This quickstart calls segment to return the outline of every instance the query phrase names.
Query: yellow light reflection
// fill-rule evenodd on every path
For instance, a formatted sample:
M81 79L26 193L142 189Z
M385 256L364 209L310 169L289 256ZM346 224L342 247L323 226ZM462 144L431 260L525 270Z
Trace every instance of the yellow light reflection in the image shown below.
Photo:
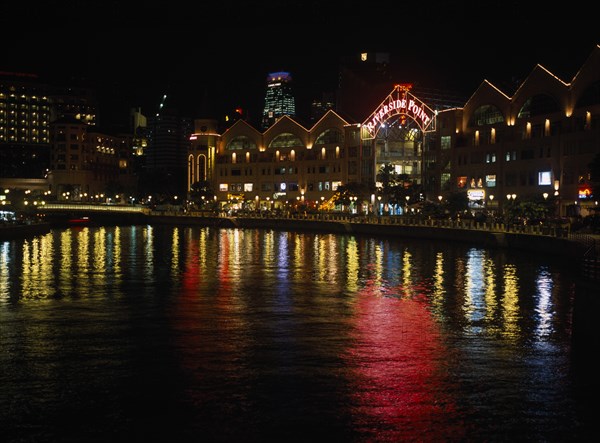
M9 297L10 291L10 287L9 272L8 274L10 260L9 255L9 242L0 242L0 300L7 300Z
M402 280L404 295L410 297L414 295L413 287L412 268L412 254L407 250L405 250L402 256Z
M37 298L44 298L54 295L52 273L53 237L49 234L23 242L22 286L22 299Z
M346 254L347 264L346 269L347 273L346 280L346 287L349 293L354 293L359 290L359 275L360 265L358 259L359 253L358 249L358 245L355 238L353 236L349 241L346 247Z
M121 236L121 228L118 226L116 226L114 232L113 242L112 257L113 267L116 280L117 283L120 283L122 277L121 260L122 253Z
M489 321L493 320L498 307L497 304L496 293L497 287L495 273L495 265L493 261L489 258L484 262L485 288L485 303L487 307L487 312L485 316L486 320Z
M172 233L172 241L171 250L172 254L171 259L171 274L173 277L177 277L179 270L179 247L180 249L179 240L179 228L174 226Z
M294 272L293 276L295 281L301 281L307 277L305 264L304 263L304 256L305 250L303 242L304 236L294 236L293 253Z
M70 294L74 288L72 279L74 274L72 266L73 266L73 250L72 231L68 230L63 230L60 235L60 252L61 256L60 260L59 279L59 290L62 295Z
M519 316L518 303L518 295L519 287L518 278L516 274L516 267L513 265L506 265L503 270L504 284L504 291L501 303L502 315L504 322L504 333L507 337L515 339L519 337L520 333L520 329L518 325Z
M433 279L432 298L432 306L437 313L442 312L443 303L444 297L446 293L444 286L444 257L442 252L438 252L436 255Z

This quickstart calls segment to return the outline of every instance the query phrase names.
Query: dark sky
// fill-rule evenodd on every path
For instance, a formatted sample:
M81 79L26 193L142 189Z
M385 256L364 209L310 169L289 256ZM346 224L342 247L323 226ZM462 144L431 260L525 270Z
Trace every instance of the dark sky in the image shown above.
M538 62L565 81L570 81L600 41L600 29L596 22L549 17L543 20L536 11L522 10L518 1L497 3L505 8L496 20L481 20L491 12L477 9L472 20L465 19L463 7L471 2L445 2L445 10L431 5L411 10L346 1L342 13L332 14L332 3L316 1L271 3L269 8L256 2L246 2L236 8L228 3L217 3L203 10L203 3L159 2L145 4L143 10L132 10L125 2L107 0L101 3L79 0L61 2L49 0L38 7L29 6L12 13L28 16L33 27L29 39L4 27L0 71L32 72L63 81L82 79L99 91L103 120L127 120L127 110L138 104L147 115L156 110L162 94L167 93L193 117L211 116L239 106L255 115L261 111L267 73L282 70L291 72L297 93L298 108L305 109L312 98L335 88L340 56L357 54L363 51L390 52L396 83L412 82L425 87L457 92L469 97L485 78L500 87L526 77ZM66 5L72 8L59 14L57 8Z

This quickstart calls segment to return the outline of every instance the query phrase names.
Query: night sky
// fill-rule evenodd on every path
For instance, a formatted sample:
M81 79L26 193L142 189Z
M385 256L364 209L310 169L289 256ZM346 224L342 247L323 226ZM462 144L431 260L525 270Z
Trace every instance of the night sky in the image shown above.
M600 41L600 29L595 22L543 18L543 13L523 9L518 1L498 3L503 12L496 20L479 21L491 11L475 9L473 20L466 20L464 6L474 2L445 2L442 10L434 5L406 8L376 6L347 0L341 13L333 14L333 3L316 1L273 3L250 1L238 6L223 2L209 6L175 1L146 3L139 10L122 1L47 1L39 4L1 5L0 25L5 24L11 14L26 17L33 28L28 39L4 27L0 71L32 72L58 82L90 85L99 92L102 121L126 121L129 108L139 105L146 114L155 112L163 94L168 94L177 105L192 117L214 117L238 107L245 109L256 119L262 108L267 73L281 70L292 72L299 112L304 112L312 99L335 89L340 57L367 51L389 52L396 83L411 82L426 88L445 90L469 97L485 78L511 95L515 82L525 79L538 62L568 83Z

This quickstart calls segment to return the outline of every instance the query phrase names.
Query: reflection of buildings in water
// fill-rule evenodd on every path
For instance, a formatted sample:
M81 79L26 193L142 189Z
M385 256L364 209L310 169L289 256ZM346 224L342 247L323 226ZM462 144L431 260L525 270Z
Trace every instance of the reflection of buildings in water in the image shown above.
M548 336L553 332L552 319L553 306L552 297L554 286L550 272L546 269L541 269L536 281L537 297L537 304L536 313L538 317L536 335L540 338L544 338Z
M518 339L520 335L519 318L520 320L519 307L519 280L517 274L517 270L515 265L510 264L505 266L502 271L504 287L504 291L502 295L501 302L503 325L503 333L507 338Z
M485 315L486 311L486 304L483 296L485 292L484 275L483 265L485 260L484 251L476 249L469 249L467 256L465 282L464 290L465 294L463 308L465 319L471 326L472 330L476 331L481 329L481 324L480 322Z
M351 237L345 249L346 253L346 279L345 286L348 293L353 293L359 289L359 275L360 271L359 254L358 243L354 237Z
M442 367L447 358L447 351L442 344L437 323L429 311L428 304L422 299L385 297L385 288L380 287L376 278L368 282L358 295L353 316L355 333L347 358L347 365L355 371L348 379L353 397L354 410L358 417L370 417L365 421L381 423L380 429L411 429L414 435L434 435L433 440L461 439L464 430L460 423L448 424L454 422L451 417L456 411L455 400L450 392L444 389L446 372ZM430 423L437 418L442 422L444 435L435 436L436 430L431 430ZM394 435L379 436L384 440L394 441Z

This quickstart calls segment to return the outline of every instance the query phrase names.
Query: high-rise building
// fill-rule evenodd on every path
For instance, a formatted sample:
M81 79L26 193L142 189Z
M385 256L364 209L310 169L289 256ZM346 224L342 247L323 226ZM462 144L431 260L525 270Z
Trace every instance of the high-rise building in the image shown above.
M292 85L292 78L290 72L274 72L267 75L267 89L265 97L265 102L262 119L262 128L267 129L281 117L285 115L292 117L296 116L295 101Z
M88 125L92 126L96 124L97 105L94 92L89 88L51 85L41 80L36 74L16 72L0 72L0 178L40 179L46 176L50 166L51 142L50 126L52 122L67 116L71 116Z
M49 126L51 114L48 86L39 81L37 75L24 73L0 73L0 178L43 178L49 166L50 154L50 139Z
M394 86L394 79L390 66L390 54L383 52L362 52L340 58L338 88L336 95L336 112L348 119L356 121L361 121L366 118L365 109L374 109L380 101Z
M183 115L178 108L172 106L168 103L165 95L157 113L147 119L148 137L148 145L144 152L145 156L144 168L146 173L144 186L149 193L162 193L165 197L186 195L186 163L188 150L190 143L190 137L193 132L193 123L192 119Z
M310 119L311 125L315 123L329 110L335 110L335 95L331 92L327 93L323 92L320 99L313 99L310 109Z

